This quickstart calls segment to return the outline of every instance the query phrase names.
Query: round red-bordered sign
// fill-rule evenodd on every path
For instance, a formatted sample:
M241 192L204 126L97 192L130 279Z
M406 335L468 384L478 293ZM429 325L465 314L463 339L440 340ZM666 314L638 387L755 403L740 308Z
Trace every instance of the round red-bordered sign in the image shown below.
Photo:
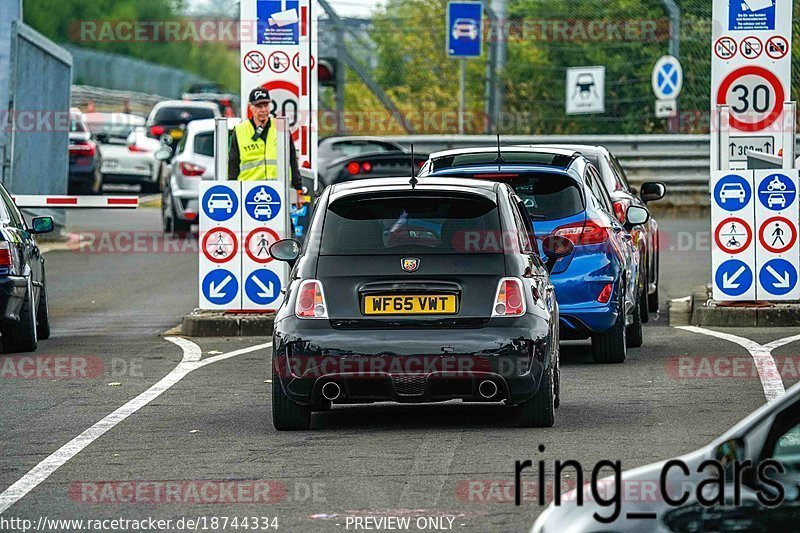
M290 82L282 80L273 80L262 85L262 87L270 91L278 91L283 90L291 93L294 97L295 107L299 114L299 107L297 104L299 100L299 90L298 86ZM296 142L300 139L300 128L296 126L292 128L292 139ZM252 113L248 105L247 114L248 119L252 118Z
M275 240L271 243L281 240L277 233L271 229L263 227L259 227L250 232L245 239L244 248L250 259L260 264L266 264L271 262L274 258L269 253L269 246L266 246L267 256L266 258L262 257L258 257L258 254L254 254L250 247L251 240L259 233L266 233Z
M243 64L246 70L252 73L258 73L262 71L266 65L266 60L263 54L258 51L254 50L249 52L244 56L243 60Z
M747 59L757 59L762 54L763 48L763 43L757 36L748 36L743 39L739 48L742 56Z
M789 44L786 38L780 35L775 35L766 40L765 53L772 59L778 60L786 56L789 50Z
M779 254L786 252L793 247L797 240L797 230L794 224L792 224L790 220L782 216L776 216L766 220L759 229L759 240L764 249L772 253ZM782 247L774 247L773 245L777 239L774 239L772 244L767 244L767 240L765 238L765 231L772 223L783 223L790 229L791 236L785 240L781 239L784 243Z
M750 75L759 76L767 81L772 88L775 94L775 102L773 108L765 118L755 122L748 122L735 118L732 114L730 117L730 123L731 127L743 131L759 131L764 129L773 123L781 116L784 99L784 90L782 84L775 74L765 68L758 66L747 66L738 69L730 73L722 82L717 92L717 96L716 101L718 105L727 105L727 92L737 79Z
M716 41L714 47L714 52L716 56L723 60L729 60L735 56L738 46L735 40L727 36L723 36Z
M300 72L300 52L299 52L294 55L292 62L293 66L295 70L295 71ZM312 71L316 67L315 63L316 61L314 56L311 56L310 67Z
M286 72L289 68L291 63L288 55L284 52L279 50L272 53L269 57L269 66L270 70L278 74Z
M206 258L212 262L218 264L223 264L232 260L236 255L238 251L238 241L235 234L230 229L222 227L217 227L205 233L202 242L202 251ZM224 234L229 237L231 244L225 243L218 243L212 244L212 248L217 247L228 255L221 255L216 255L217 250L212 253L209 249L209 238L220 233ZM227 248L233 248L228 251Z
M731 217L725 219L718 224L714 236L718 248L729 254L737 254L742 252L748 248L752 242L753 236L752 231L747 222L740 218L735 217ZM743 245L738 248L729 248L727 243L722 240L722 230L729 224L738 224L743 228L746 235Z

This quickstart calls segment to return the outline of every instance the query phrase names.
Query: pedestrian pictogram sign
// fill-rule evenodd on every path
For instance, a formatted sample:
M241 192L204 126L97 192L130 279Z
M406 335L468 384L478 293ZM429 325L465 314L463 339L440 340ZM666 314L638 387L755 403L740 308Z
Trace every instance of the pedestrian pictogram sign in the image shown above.
M238 250L238 241L234 232L227 228L223 227L218 227L204 233L202 244L202 250L207 259L213 263L222 264L229 262L235 257Z
M269 252L271 246L280 239L276 232L266 227L258 227L250 232L245 239L245 250L250 259L257 263L264 264L272 262L273 258Z
M722 221L717 227L714 235L715 241L718 247L729 254L737 254L747 250L752 242L753 235L749 224L745 220L735 217L730 217Z
M762 246L771 253L779 254L785 253L795 245L797 241L797 231L794 224L788 219L780 216L776 216L768 219L761 224L759 231L759 240Z

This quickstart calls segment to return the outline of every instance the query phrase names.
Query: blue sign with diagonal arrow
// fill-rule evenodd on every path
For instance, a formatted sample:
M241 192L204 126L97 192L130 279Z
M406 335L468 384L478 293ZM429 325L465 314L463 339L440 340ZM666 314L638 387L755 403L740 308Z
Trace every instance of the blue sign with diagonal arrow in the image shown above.
M207 274L202 282L202 290L207 300L216 305L228 305L235 299L239 291L239 284L235 275L227 269L216 269Z
M753 273L749 265L739 260L729 260L721 264L716 273L715 278L717 287L725 294L731 296L739 296L747 292L752 287L754 279Z
M793 264L783 259L772 259L763 265L759 274L759 279L761 286L773 295L780 296L791 292L797 284L798 278L798 274Z

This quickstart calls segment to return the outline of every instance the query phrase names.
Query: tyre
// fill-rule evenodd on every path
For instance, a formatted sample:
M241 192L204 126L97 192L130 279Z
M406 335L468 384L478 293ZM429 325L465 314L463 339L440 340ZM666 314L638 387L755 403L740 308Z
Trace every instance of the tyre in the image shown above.
M553 427L555 420L555 376L554 365L551 365L549 369L543 374L539 389L534 396L517 406L518 411L517 418L519 426L524 427Z
M656 285L656 290L651 294L647 296L648 303L648 307L650 312L657 312L659 309L659 296L658 285Z
M272 410L273 424L276 430L285 431L305 430L309 429L311 420L311 407L298 404L289 398L284 391L277 371L273 366L272 377Z
M3 325L2 330L2 345L3 351L8 353L31 352L36 350L38 341L36 322L36 312L34 306L32 284L29 277L26 293L20 312L20 321Z
M626 346L632 348L637 348L643 345L642 315L643 317L641 306L642 300L644 300L646 305L646 298L642 295L639 299L633 311L633 321L631 325L626 327Z
M175 212L171 196L165 193L162 197L162 204L161 208L162 212L162 225L163 233L168 234L175 234L188 233L191 228L191 223L178 218Z
M639 300L639 304L638 307L640 311L640 318L642 323L649 323L649 303L646 292L647 288L646 282L642 288Z
M626 332L624 306L624 299L620 298L619 306L620 312L615 323L609 331L603 333L592 335L592 350L593 358L596 363L607 364L618 364L624 362L626 355Z
M40 290L40 294L39 301L37 305L36 315L37 333L38 339L45 340L50 337L50 329L49 308L46 287L46 277L43 271L42 282L42 286Z

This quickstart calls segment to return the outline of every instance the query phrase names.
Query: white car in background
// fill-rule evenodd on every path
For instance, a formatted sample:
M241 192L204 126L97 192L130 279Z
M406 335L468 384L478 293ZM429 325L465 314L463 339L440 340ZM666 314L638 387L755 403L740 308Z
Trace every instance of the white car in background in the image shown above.
M160 146L160 142L147 136L144 117L122 113L103 113L94 112L83 115L98 144L102 158L101 173L105 184L115 183L119 184L140 185L142 192L156 193L160 190L160 176L162 165L154 156Z

